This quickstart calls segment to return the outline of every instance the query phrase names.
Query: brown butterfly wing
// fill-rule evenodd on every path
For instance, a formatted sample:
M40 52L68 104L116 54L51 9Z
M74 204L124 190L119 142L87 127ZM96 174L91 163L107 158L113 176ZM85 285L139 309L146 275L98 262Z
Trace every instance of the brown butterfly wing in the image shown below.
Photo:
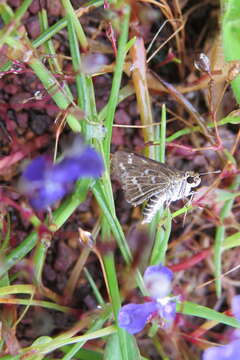
M177 177L182 177L183 172L171 168L166 165L134 153L129 153L122 151L117 151L112 158L113 173L115 178L121 182L125 194L126 200L134 205L137 205L157 194L165 193L169 188L171 181Z

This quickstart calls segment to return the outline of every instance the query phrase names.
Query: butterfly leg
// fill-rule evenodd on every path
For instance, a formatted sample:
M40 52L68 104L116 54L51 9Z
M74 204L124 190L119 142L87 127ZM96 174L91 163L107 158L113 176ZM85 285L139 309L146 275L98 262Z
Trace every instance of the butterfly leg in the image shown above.
M185 224L186 217L187 215L188 207L191 205L194 194L195 196L195 191L193 191L189 193L190 197L186 203L185 206L187 209L187 210L184 214L183 223L183 227Z

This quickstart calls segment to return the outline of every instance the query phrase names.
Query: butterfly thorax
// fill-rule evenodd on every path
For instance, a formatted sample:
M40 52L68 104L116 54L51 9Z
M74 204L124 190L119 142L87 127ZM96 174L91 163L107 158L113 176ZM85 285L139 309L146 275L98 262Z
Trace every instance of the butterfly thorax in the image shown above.
M201 181L199 174L197 174L192 171L188 171L183 173L183 176L179 176L174 179L169 187L168 192L168 194L171 199L171 201L175 201L189 196L192 192L192 188L193 188L199 185Z
M155 195L150 198L143 212L144 218L142 222L144 223L148 223L152 220L155 215L165 204L170 205L171 202L181 199L185 198L192 194L192 188L198 186L200 182L199 175L193 172L189 172L181 173L179 172L172 181L171 185L168 188L164 193L160 193Z

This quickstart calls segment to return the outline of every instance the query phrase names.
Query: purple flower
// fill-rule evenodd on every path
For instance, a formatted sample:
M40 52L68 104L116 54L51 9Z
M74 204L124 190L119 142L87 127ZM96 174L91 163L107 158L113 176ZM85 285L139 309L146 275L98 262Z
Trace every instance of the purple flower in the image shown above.
M159 301L161 306L159 307L159 311L158 311L160 318L162 318L164 320L163 327L166 328L170 327L173 323L175 319L176 315L176 298L174 298L166 297L166 298Z
M53 165L49 158L41 156L32 161L27 167L24 171L21 178L19 186L21 191L29 197L29 201L32 207L38 210L44 209L53 203L60 199L66 194L67 190L67 184L56 182L51 180L51 174L53 167Z
M240 295L236 295L234 296L233 297L231 302L231 306L232 312L235 318L239 321L240 321Z
M51 162L47 157L43 156L39 156L30 163L24 171L23 175L28 181L32 181L33 183L37 181L42 181L44 176L44 174L51 166Z
M85 178L87 177L96 178L100 177L104 169L102 160L99 154L91 147L83 144L82 139L78 136L76 136L71 146L65 152L61 161L55 164L52 163L49 158L42 156L35 159L27 166L22 175L19 185L20 191L26 195L29 199L30 204L37 210L42 210L46 209L64 196L72 190L75 182L80 178Z
M240 338L239 329L236 329L234 332L232 338L234 339L230 343L222 346L210 347L208 349L204 350L202 359L205 360L235 360L239 358L240 341L239 336ZM240 321L240 295L237 295L232 297L231 304L232 312L235 318L239 321Z
M157 299L160 298L164 298L162 297L168 296L171 291L172 286L171 284L173 276L173 275L172 271L168 268L160 264L161 265L149 266L145 271L144 276L144 280L145 286L148 291L150 296Z
M158 310L157 305L158 304L154 301L150 302L147 302L143 304L128 304L122 307L120 311L118 316L119 326L122 328L126 329L129 333L134 334L141 331L144 327L147 321L151 318L152 314L156 312Z
M127 304L121 308L118 317L119 326L132 334L134 334L142 330L147 322L156 315L160 317L165 328L171 326L176 316L176 298L168 296L171 291L171 284L173 275L171 270L162 265L158 265L154 266L151 266L147 268L144 274L144 282L152 301L149 301L142 304Z
M59 182L74 182L81 177L90 177L97 178L101 176L103 169L103 164L100 156L95 150L88 146L87 146L78 154L71 156L67 156L60 162L54 166L51 172L51 180Z
M240 340L236 340L226 345L215 347L211 347L205 350L204 350L202 359L205 360L236 360L239 358Z

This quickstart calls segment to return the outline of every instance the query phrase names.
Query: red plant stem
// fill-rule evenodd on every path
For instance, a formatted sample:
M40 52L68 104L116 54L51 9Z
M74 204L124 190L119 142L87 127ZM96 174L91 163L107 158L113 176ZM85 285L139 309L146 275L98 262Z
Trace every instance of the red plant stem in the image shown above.
M208 248L195 255L188 259L187 259L180 263L175 265L173 265L167 266L174 272L175 272L188 269L200 262L206 258L211 255L212 249L210 248Z
M49 135L42 135L44 136L40 136L33 141L34 140L30 140L27 144L22 145L22 149L0 159L0 169L1 171L8 168L22 159L28 154L34 151L35 150L40 148L47 144L49 140Z
M183 145L180 144L175 142L172 142L167 144L168 147L177 147L182 149L193 153L194 152L206 150L218 151L222 149L222 145L220 144L207 146L202 148L195 148L195 149L189 146Z
M206 332L210 330L210 328L209 327L205 327L202 325L199 327L191 333L187 335L187 339L191 341L193 343L197 343L202 339L200 339ZM227 310L222 313L228 316L233 316L230 310ZM216 322L215 325L217 324ZM212 327L214 326L213 324Z
M117 51L116 38L114 30L111 23L109 21L108 26L106 30L106 35L107 37L110 41L111 42L115 57L117 57Z

